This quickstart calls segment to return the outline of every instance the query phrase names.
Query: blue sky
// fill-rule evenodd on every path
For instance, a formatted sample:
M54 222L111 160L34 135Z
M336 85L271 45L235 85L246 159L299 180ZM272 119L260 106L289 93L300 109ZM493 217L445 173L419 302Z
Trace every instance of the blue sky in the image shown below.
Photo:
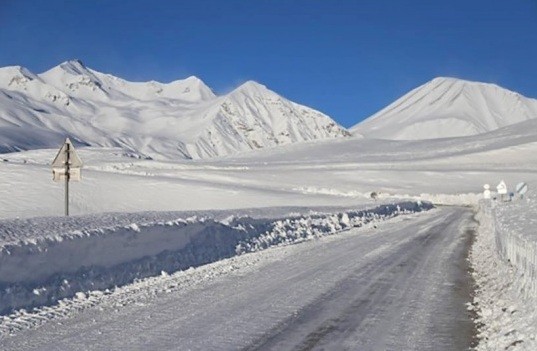
M225 93L250 78L260 82L287 98L325 112L345 126L351 126L380 109L411 89L437 76L449 76L495 83L537 99L537 0L461 0L439 1L423 0L329 1L307 0L288 1L244 0L195 1L83 0L0 0L0 66L23 65L37 74L69 59L78 58L91 68L130 80L157 80L165 82L194 75L199 77L218 93Z

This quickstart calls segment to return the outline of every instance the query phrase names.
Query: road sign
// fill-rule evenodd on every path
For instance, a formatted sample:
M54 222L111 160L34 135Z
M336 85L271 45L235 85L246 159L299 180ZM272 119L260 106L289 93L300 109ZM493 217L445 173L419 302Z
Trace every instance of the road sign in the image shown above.
M81 177L81 173L80 171L83 164L76 152L69 138L66 138L65 142L60 149L52 164L53 180L57 182L61 181L65 181L65 215L69 216L69 181L80 181Z
M502 180L497 186L497 192L499 195L503 195L507 194L507 187L506 183Z
M519 195L522 199L528 190L528 186L525 182L521 182L517 184L516 189L516 191Z
M57 182L64 181L66 180L67 176L66 172L65 167L61 168L53 168L53 180ZM70 168L69 171L69 180L72 181L80 181L81 179L81 173L80 168Z
M57 156L55 158L52 163L52 168L65 168L67 162L69 162L69 168L82 168L83 164L69 138L65 138L67 139L58 152Z

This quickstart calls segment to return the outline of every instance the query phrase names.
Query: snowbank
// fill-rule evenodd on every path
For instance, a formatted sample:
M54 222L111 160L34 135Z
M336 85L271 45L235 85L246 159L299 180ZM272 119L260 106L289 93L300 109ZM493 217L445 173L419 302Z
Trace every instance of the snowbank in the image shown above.
M230 217L223 219L193 216L172 220L124 224L126 217L118 221L123 225L97 228L75 229L74 222L68 218L64 224L58 217L49 219L55 226L42 225L42 229L56 227L54 235L35 234L27 229L36 227L19 220L2 222L4 241L0 249L0 313L5 314L16 309L50 305L66 297L78 296L80 292L106 289L130 283L134 280L198 266L240 254L261 250L274 245L285 245L339 232L344 230L408 213L419 212L433 207L430 203L414 202L402 202L397 204L381 205L373 209L327 213L298 214L279 218ZM68 229L65 233L57 230L62 224ZM46 224L48 219L42 218L42 222Z
M470 256L477 286L477 291L472 305L467 307L471 310L476 310L479 342L477 350L537 350L537 244L535 232L535 213L537 209L535 199L531 198L510 203L500 203L480 202L477 219L480 223L477 237Z
M420 195L398 194L393 194L382 192L363 192L352 190L348 191L344 191L332 188L319 188L309 186L311 187L301 187L293 188L293 190L304 194L316 194L329 195L343 197L366 198L372 198L372 194L375 193L376 198L385 200L402 199L417 201L425 201L430 202L436 205L476 206L483 197L481 193L470 193L448 194L437 194L421 193Z
M475 206L482 198L482 194L474 193L450 194L431 194L423 193L418 197L423 201L427 201L431 202L436 205Z
M532 295L537 298L537 203L537 198L533 196L520 201L515 201L499 205L493 208L494 220L497 246L501 257L508 261L515 266L519 274L519 280L521 291L526 295Z
M391 198L406 199L416 201L425 201L430 202L436 205L459 206L476 206L482 198L482 194L478 193L470 193L448 194L436 194L422 193L419 195L411 195L407 194L401 195L393 195L382 193L378 196L381 198Z

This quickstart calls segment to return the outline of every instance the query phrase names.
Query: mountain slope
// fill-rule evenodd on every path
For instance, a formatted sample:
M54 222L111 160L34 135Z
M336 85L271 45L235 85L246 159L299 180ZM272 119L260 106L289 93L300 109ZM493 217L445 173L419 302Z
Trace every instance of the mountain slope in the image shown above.
M537 118L537 100L528 98L493 84L473 82L450 78L439 77L413 90L385 108L350 129L355 134L361 134L368 138L374 138L400 140L414 140L475 135L495 130L499 128L531 119Z
M322 113L287 100L257 83L249 81L225 96L217 96L196 76L166 84L157 82L131 82L87 68L79 60L62 63L48 71L37 75L20 66L0 68L0 152L47 147L57 147L64 137L68 136L83 144L95 146L118 146L138 155L155 158L201 158L227 155L243 151L317 139L336 138L350 135L347 131Z

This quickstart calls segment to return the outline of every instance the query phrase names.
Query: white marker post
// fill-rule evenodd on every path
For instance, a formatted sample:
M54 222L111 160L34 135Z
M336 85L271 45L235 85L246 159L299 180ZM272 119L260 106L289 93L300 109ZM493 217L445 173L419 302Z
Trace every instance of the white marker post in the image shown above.
M490 199L491 197L490 185L488 184L484 184L484 190L483 195L484 199Z
M497 192L500 197L502 201L505 201L505 194L506 196L508 192L507 190L507 186L504 180L500 180L502 181L497 185Z
M67 139L60 149L52 164L53 176L53 180L57 182L64 180L65 182L65 216L69 216L69 181L81 181L81 169L83 164L81 160L78 156L69 138L65 138Z

